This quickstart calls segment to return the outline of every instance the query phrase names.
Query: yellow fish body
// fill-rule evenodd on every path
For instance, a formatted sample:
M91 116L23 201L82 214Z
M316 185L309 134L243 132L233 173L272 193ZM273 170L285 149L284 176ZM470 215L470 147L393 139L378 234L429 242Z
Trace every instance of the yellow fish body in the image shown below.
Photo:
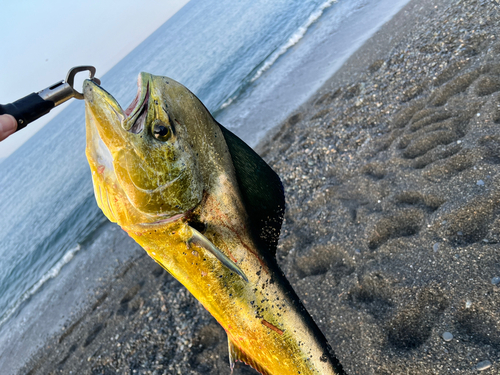
M302 305L276 263L275 253L285 205L281 180L264 161L236 136L217 123L201 102L186 88L170 78L140 73L137 98L125 112L112 96L91 80L84 83L84 95L86 104L87 156L91 169L97 203L110 220L117 223L147 251L149 255L185 286L220 323L228 335L231 369L237 360L245 362L263 374L273 375L294 374L344 374L341 365L329 350L326 340Z

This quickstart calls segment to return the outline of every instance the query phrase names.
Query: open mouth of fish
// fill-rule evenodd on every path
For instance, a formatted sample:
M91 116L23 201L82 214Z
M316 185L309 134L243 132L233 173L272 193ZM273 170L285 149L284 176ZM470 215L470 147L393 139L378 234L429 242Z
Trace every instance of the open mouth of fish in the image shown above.
M140 74L138 78L137 84L138 88L136 96L131 103L123 113L124 115L124 119L122 122L122 127L126 130L132 133L137 134L141 133L144 129L149 101L150 90L148 80L144 85L143 78L143 74Z
M87 80L85 84L88 90L92 91L96 88L105 93L114 113L120 121L122 129L135 134L139 134L144 130L148 109L150 98L150 84L148 74L140 73L137 80L137 91L136 95L128 107L124 110L115 98L105 89L93 81Z

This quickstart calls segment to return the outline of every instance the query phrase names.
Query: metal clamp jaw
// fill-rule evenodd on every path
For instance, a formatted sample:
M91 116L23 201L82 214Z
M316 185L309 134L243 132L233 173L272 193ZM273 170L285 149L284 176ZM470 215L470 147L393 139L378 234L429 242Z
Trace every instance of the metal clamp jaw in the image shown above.
M77 73L88 71L90 79L100 85L100 80L95 77L95 73L96 69L92 66L78 66L69 70L65 82L64 80L52 85L47 88L36 93L33 93L12 103L4 105L0 105L0 114L9 114L16 118L18 125L17 130L24 128L29 123L50 112L50 110L72 98L83 99L83 94L74 88L74 80Z
M95 77L96 68L92 66L79 66L71 68L68 73L66 79L59 82L37 93L43 100L48 100L54 102L55 106L57 106L72 98L80 99L81 100L84 98L82 93L81 93L74 88L74 79L77 73L85 71L89 71L89 78L98 84L100 84L100 80Z

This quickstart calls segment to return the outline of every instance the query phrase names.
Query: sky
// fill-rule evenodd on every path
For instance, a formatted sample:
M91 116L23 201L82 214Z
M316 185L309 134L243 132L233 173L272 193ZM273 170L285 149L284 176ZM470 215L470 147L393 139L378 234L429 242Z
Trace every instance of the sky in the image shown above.
M93 0L80 1L60 0L0 0L2 15L0 23L0 57L0 104L8 104L34 92L37 92L65 79L70 68L80 65L92 65L96 67L96 76L100 77L110 69L186 4L189 0ZM34 134L72 101L77 99L72 99L67 103L63 104L0 143L0 159L5 158ZM87 73L82 73L77 76L75 86L85 78Z

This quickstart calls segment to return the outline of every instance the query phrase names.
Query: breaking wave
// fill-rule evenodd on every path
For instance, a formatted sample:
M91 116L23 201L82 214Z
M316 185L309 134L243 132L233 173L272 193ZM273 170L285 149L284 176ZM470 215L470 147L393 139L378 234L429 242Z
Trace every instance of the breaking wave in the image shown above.
M262 61L261 66L251 78L246 78L244 83L223 102L217 110L215 114L219 111L224 109L233 103L246 88L247 86L255 81L277 61L279 57L286 53L289 49L298 43L304 36L310 27L312 25L321 17L326 9L339 1L337 0L327 0L319 6L319 8L312 13L308 18L291 36L286 42L273 53L263 62Z
M328 0L320 6L318 10L311 14L304 24L300 26L297 30L288 40L285 44L284 44L265 61L262 66L251 79L250 82L254 82L277 61L279 57L286 53L289 49L299 42L304 36L311 25L315 23L323 14L324 10L328 8L339 0Z
M16 310L21 306L21 304L27 300L37 292L45 283L51 279L56 277L60 273L61 269L73 259L77 252L81 249L81 245L77 244L75 247L67 251L61 259L48 271L29 289L19 298L16 302L0 319L0 326L11 317Z

